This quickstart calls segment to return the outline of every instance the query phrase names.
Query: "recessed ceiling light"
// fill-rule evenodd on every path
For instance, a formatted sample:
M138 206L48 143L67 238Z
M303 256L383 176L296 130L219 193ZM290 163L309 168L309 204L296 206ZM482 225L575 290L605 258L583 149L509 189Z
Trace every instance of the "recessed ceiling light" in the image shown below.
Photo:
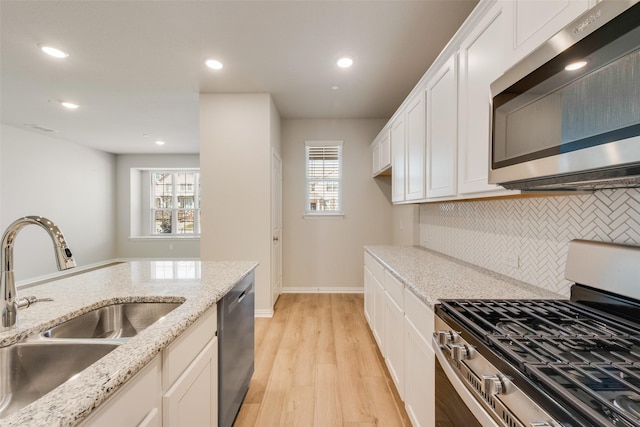
M61 101L60 104L66 108L69 109L76 109L80 106L74 103Z
M210 68L215 70L219 70L223 68L223 64L219 61L215 59L207 59L205 62L206 66Z
M337 65L342 68L348 68L352 66L353 64L353 59L352 59L348 57L344 57L342 58L341 58L337 61Z
M337 85L333 85L332 87L331 85L331 89L335 91L339 90L341 88Z
M160 146L165 145L165 142L161 140L157 140L156 139L155 144Z
M51 56L58 58L66 58L70 55L69 54L59 49L49 46L39 46L42 51Z
M570 71L574 71L579 69L582 68L587 65L587 61L581 60L580 61L576 61L565 66L565 70Z

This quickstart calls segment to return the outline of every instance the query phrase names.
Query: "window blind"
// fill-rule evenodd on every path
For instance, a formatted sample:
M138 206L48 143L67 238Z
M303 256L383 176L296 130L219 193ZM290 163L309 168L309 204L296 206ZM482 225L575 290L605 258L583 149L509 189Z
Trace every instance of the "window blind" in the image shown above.
M324 213L333 214L341 212L342 149L342 141L320 142L307 141L306 144L306 181L307 189L306 206L305 211L308 213Z

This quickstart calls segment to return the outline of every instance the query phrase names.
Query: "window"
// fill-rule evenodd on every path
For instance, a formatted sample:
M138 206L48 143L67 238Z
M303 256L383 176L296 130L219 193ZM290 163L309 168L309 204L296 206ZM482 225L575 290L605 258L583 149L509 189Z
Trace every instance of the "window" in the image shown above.
M342 215L342 141L307 141L305 145L306 167L306 201L305 214L310 215Z
M150 235L177 236L195 236L200 234L200 226L199 221L200 213L199 172L192 170L173 170L165 171L149 170L150 192Z

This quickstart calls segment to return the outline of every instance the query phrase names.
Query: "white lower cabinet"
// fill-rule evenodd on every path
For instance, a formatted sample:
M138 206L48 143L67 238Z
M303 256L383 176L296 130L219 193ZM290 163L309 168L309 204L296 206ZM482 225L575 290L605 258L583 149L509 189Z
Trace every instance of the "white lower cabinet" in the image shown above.
M405 403L405 408L414 427L435 427L435 356L431 343L434 326L434 312L388 270L366 253L365 281L373 288L374 306L370 326L400 397ZM380 283L371 270L382 269L384 278ZM367 290L365 288L365 308Z
M198 426L217 427L217 389L218 385L217 376L217 369L218 341L215 333L217 329L217 312L215 307L208 311L191 327L163 351L163 427Z
M385 300L384 277L384 267L372 257L369 253L365 252L365 266L364 270L365 274L365 316L368 316L369 324L377 344L383 354L386 345L384 345L385 335Z
M84 421L82 426L99 427L103 426L134 427L179 427L186 426L213 427L217 426L217 400L218 380L217 371L218 351L216 306L215 305L131 379Z
M386 294L382 283L377 280L374 280L374 304L373 323L372 332L380 350L384 357L386 349L385 340L386 337L385 332L386 323L385 321L386 307L385 309Z
M404 346L405 350L405 385L404 400L407 413L414 427L435 427L435 355L431 343L431 339L433 328L433 311L416 298L410 291L405 290Z
M405 319L405 355L406 359L405 386L405 393L404 397L405 407L414 427L426 427L435 425L434 372L435 355L431 346L418 332L414 325L409 321Z
M386 350L383 354L391 376L396 386L399 396L404 399L404 332L404 314L403 310L392 298L389 294L385 294L385 342Z
M217 405L210 404L217 401L217 336L204 349L182 375L163 396L163 417L165 426L217 426Z

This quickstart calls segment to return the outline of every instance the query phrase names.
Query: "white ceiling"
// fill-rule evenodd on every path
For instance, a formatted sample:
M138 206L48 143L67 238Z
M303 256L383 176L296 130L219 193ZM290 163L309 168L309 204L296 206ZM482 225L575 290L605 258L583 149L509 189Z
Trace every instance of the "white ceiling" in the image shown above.
M478 2L474 0L376 1L219 1L213 0L135 1L50 1L0 0L0 122L113 153L199 153L198 93L271 93L282 118L389 118ZM71 54L64 61L46 56L38 48L39 44L57 45ZM217 57L226 65L217 72L203 66L204 58ZM343 55L354 57L354 67L340 70L334 62ZM62 100L75 102L82 107L70 112L59 105ZM56 131L50 132L29 128L27 123ZM161 148L152 143L156 138L167 141Z

